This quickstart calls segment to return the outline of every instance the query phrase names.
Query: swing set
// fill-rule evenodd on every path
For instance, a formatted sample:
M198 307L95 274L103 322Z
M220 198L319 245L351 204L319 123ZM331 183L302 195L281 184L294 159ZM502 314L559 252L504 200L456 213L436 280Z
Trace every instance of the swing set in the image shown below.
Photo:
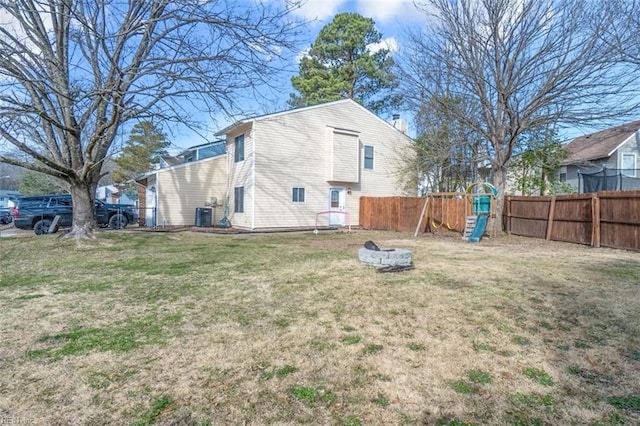
M489 217L495 217L497 190L494 186L486 182L479 182L471 185L463 192L447 192L427 194L418 224L413 236L417 236L422 226L422 222L426 220L428 229L432 232L437 229L443 227L451 231L463 233L463 238L467 239L475 230L481 236L475 237L478 241L484 233L484 228ZM484 227L476 230L476 223Z

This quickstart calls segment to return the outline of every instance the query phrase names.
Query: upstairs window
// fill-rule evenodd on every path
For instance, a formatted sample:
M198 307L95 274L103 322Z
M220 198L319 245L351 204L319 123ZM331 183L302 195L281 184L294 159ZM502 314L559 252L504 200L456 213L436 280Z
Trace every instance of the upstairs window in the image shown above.
M292 188L292 202L297 203L304 203L305 201L305 188L299 187L296 187Z
M244 134L236 137L235 138L235 154L234 158L235 162L245 161L244 160L245 156L244 147Z
M374 147L369 145L365 145L364 148L364 169L371 169L371 171L374 167Z

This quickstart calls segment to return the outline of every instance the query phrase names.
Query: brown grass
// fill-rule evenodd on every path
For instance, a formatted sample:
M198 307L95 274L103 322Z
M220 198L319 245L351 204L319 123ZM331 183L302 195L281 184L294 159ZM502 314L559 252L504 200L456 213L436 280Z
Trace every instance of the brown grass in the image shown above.
M0 418L31 419L34 424L452 424L635 424L640 422L640 407L633 405L640 396L640 259L637 253L505 237L469 244L456 237L426 235L416 239L407 234L358 232L350 234L216 235L179 234L145 235L110 233L81 247L49 237L0 240L3 262L0 274L0 363ZM381 246L413 249L415 270L383 275L357 261L357 249L370 238ZM622 397L623 404L611 403L614 397Z

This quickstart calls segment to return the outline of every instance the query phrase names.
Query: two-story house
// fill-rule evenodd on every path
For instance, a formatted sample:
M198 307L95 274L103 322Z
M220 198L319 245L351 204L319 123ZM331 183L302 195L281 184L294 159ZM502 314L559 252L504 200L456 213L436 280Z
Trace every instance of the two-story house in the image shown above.
M388 196L401 194L397 181L398 163L412 144L412 140L398 128L399 120L393 123L386 122L354 101L347 99L328 103L245 119L234 123L216 134L226 141L225 153L201 160L197 160L150 172L139 180L140 188L144 188L147 211L153 210L155 217L146 225L193 225L195 221L195 209L209 204L216 208L214 224L225 214L234 227L249 229L294 228L314 226L318 217L321 225L357 225L359 221L359 200L361 196Z

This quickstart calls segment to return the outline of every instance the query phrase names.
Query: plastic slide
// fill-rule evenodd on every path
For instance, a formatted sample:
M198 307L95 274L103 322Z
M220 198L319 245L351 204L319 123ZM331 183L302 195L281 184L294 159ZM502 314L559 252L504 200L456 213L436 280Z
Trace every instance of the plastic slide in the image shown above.
M471 234L468 239L469 242L479 242L482 238L485 232L488 220L488 215L478 215L475 226Z

